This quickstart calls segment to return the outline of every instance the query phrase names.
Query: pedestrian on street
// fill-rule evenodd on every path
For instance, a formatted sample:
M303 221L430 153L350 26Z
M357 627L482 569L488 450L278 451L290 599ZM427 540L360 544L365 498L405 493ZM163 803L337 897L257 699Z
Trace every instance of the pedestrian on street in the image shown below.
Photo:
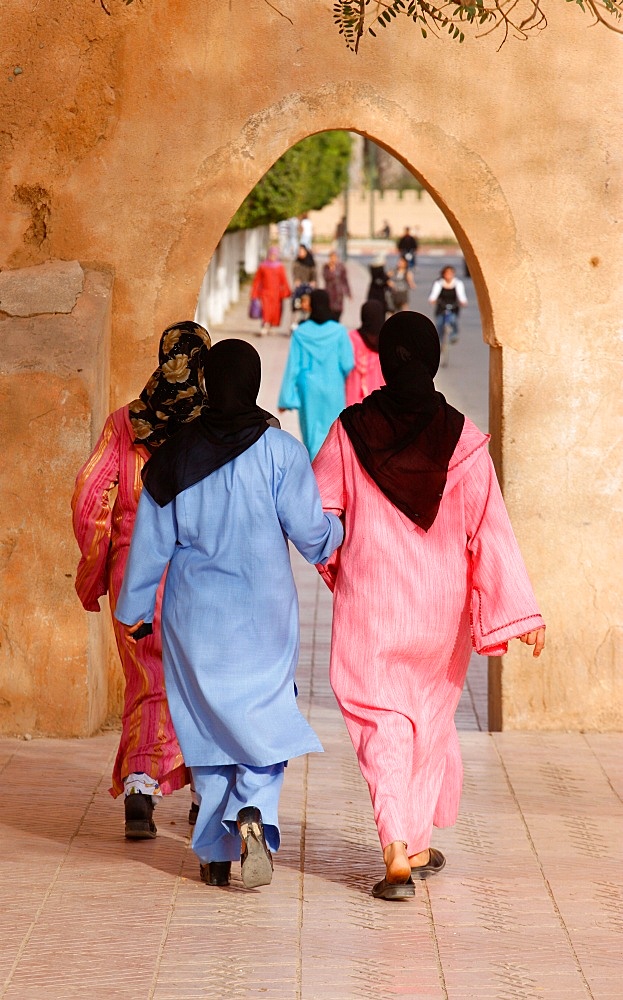
M323 267L323 282L328 295L333 319L339 323L343 309L345 297L351 299L351 293L346 266L339 259L336 251L332 250L329 255L328 260Z
M394 270L389 272L389 284L391 291L391 296L393 301L394 311L400 311L406 308L408 304L409 292L416 289L416 285L413 276L407 265L407 261L403 257L399 257Z
M440 362L440 343L432 320L408 310L388 318L379 337L380 362L386 385L340 415L313 464L325 509L345 518L345 543L320 571L334 594L330 680L371 794L386 870L384 878L373 887L372 895L389 901L414 895L414 878L424 879L441 871L447 861L431 843L432 827L448 827L456 822L462 783L462 764L454 718L473 648L482 655L502 656L513 636L532 646L537 658L544 646L544 626L504 504L487 447L488 437L436 392L433 380Z
M411 232L410 227L405 227L403 234L397 242L397 248L399 252L406 260L409 270L413 270L416 266L417 252L419 245L419 241Z
M384 256L381 254L376 256L369 268L371 278L367 294L367 300L377 300L382 306L384 310L384 319L388 312L394 312L394 303L390 281L390 277L385 267L386 260Z
M262 375L259 354L248 342L232 339L219 342L209 353L204 375L209 404L196 420L160 449L145 469L144 484L123 585L115 613L131 637L143 622L152 622L159 580L168 565L162 608L163 659L171 716L200 801L192 845L199 859L201 880L211 885L229 885L232 861L241 859L243 884L248 888L269 884L280 839L278 803L287 760L323 748L297 707L294 679L299 647L298 601L289 558L288 539L309 562L325 562L344 536L338 518L324 514L306 450L293 437L275 426L276 419L256 405Z
M385 318L385 312L381 303L375 300L369 300L361 306L361 324L358 329L349 331L349 336L354 350L355 366L346 378L346 405L349 406L362 401L364 397L385 383L380 366L378 348L379 334Z
M292 313L291 332L304 319L308 318L309 312L309 296L316 285L317 277L317 269L313 254L302 242L298 250L297 257L293 264L292 273L294 288L292 295Z
M348 229L346 216L342 216L339 221L336 227L335 237L338 249L339 255L342 261L346 262L348 254Z
M279 249L275 246L271 246L268 251L267 257L259 266L254 277L250 294L251 300L258 299L261 304L261 326L257 336L262 336L270 333L281 325L283 299L290 298L291 292L284 266L279 257Z
M308 213L304 213L299 217L300 231L300 243L310 251L312 250L313 240L313 225Z
M296 259L294 260L292 272L293 282L295 285L305 285L315 287L317 280L317 269L314 256L310 249L302 243L299 246Z
M311 459L316 455L332 423L346 404L345 380L355 363L352 345L345 327L333 319L327 292L323 289L314 289L311 294L311 313L309 319L304 321L293 331L278 402L279 411L298 410L302 438Z
M142 485L140 473L145 463L165 441L198 415L205 400L202 375L210 346L210 335L201 325L189 321L175 324L165 330L160 341L159 365L138 398L110 414L92 454L78 473L72 498L73 528L81 553L75 586L84 609L91 612L100 612L99 599L107 593L113 620L114 632L125 681L121 737L113 769L111 796L124 795L126 838L147 839L157 836L153 815L156 799L186 785L189 778L168 709L163 673L160 616L163 584L158 587L152 622L153 632L138 644L127 642L126 633L114 616L128 555ZM116 485L118 494L111 505L110 492ZM197 811L192 806L188 821L193 822Z
M442 340L444 327L447 323L450 327L450 343L455 343L459 336L459 317L460 309L467 306L468 302L463 281L457 278L453 267L449 265L442 269L440 276L433 284L428 302L435 305L435 323L440 341Z

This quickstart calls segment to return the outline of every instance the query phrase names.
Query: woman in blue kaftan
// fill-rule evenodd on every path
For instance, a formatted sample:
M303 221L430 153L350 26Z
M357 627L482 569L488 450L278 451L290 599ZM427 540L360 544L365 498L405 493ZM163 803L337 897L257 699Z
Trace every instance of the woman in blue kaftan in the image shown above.
M267 423L271 416L255 405L260 383L260 358L252 345L229 339L213 346L204 370L209 405L199 417L166 443L145 467L144 484L116 616L132 633L139 623L152 621L158 583L168 563L162 610L163 659L169 707L178 739L201 801L192 844L201 861L201 878L211 884L228 885L231 862L242 854L242 879L247 887L271 882L273 852L279 848L278 799L287 759L323 749L317 737L297 708L294 681L299 649L298 601L288 552L288 538L310 564L325 563L343 539L342 524L334 515L323 513L316 482L304 447L287 433Z
M312 460L323 443L332 424L346 405L345 379L354 367L355 361L352 345L346 328L332 319L328 294L324 289L315 289L311 294L311 317L299 325L292 334L289 354L283 378L278 404L280 411L298 409L302 439Z

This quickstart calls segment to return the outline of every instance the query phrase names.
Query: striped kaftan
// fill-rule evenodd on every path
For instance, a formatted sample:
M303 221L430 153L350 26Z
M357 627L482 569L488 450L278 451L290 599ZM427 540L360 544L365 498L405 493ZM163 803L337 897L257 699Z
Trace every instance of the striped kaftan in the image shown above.
M324 508L345 515L345 543L325 567L318 567L334 594L330 680L370 790L381 846L397 841L407 842L409 856L428 848L433 826L450 826L456 821L462 784L462 765L454 718L473 646L481 654L499 655L505 651L508 640L544 625L509 520L486 445L488 438L467 419L450 464L447 483L436 520L427 534L392 505L362 468L340 421L335 422L314 463Z
M116 797L123 792L123 778L134 772L142 772L157 780L164 795L185 785L187 772L169 713L163 677L160 625L161 585L154 622L154 633L133 646L126 641L124 628L113 615L121 587L142 485L141 470L150 453L133 443L134 436L129 418L128 406L124 406L109 416L93 452L78 474L72 500L73 528L81 553L76 580L76 590L85 610L99 612L99 598L108 592L116 641L125 678L125 690L121 740L113 771L111 794ZM116 485L117 494L112 506L108 496Z

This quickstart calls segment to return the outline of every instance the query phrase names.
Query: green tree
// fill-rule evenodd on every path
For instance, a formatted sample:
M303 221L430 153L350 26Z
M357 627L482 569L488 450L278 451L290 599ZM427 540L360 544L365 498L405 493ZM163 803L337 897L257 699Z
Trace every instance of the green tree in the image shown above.
M276 222L298 215L309 210L318 210L331 201L343 190L347 180L351 149L351 137L346 131L331 131L308 137L287 151L268 171L249 194L236 213L228 227L229 231L251 228Z

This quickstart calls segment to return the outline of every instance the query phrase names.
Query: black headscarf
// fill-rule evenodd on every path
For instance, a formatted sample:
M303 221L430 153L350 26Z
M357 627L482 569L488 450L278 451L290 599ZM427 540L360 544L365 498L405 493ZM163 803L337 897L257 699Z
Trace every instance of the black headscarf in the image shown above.
M447 479L448 466L463 430L465 416L448 404L442 394L435 391L433 379L439 367L440 353L439 337L431 320L419 313L404 311L395 314L384 323L379 336L379 358L386 385L375 391L358 404L349 407L340 413L340 419L362 466L389 500L424 531L428 531L436 518Z
M367 347L378 354L379 334L385 318L385 310L383 305L377 300L371 299L363 303L361 310L361 325L358 330Z
M219 342L208 353L204 374L208 405L202 409L199 418L185 426L176 436L162 446L144 467L143 474L144 486L159 506L164 507L180 493L199 482L247 450L263 435L270 425L279 426L278 422L271 414L256 405L261 379L261 364L259 355L253 346L241 340L231 339Z
M315 267L315 259L310 249L304 244L300 244L296 260L300 264L310 268ZM300 252L302 250L306 251L303 257Z
M330 306L330 302L328 292L324 289L314 289L311 293L310 297L311 301L311 308L310 319L318 324L322 324L332 319L333 315Z
M162 335L159 348L159 366L153 373L139 397L129 404L129 415L135 437L133 442L145 445L152 453L168 438L174 435L186 422L194 420L198 416L205 401L203 389L203 370L211 343L208 331L202 326L192 321L183 321L166 328Z

